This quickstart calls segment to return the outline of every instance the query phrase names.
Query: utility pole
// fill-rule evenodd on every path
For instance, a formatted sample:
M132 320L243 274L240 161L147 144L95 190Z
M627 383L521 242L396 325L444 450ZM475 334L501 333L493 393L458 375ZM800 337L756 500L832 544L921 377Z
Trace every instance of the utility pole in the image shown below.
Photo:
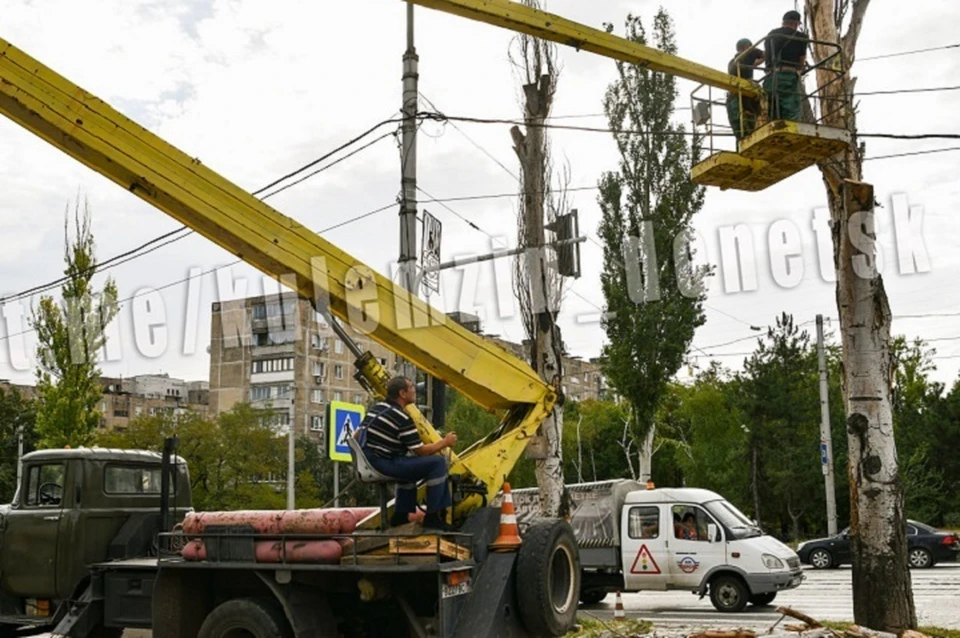
M416 291L417 189L417 118L419 96L418 87L418 66L419 58L416 52L414 36L414 5L407 3L407 47L403 57L402 150L401 166L402 174L402 197L400 215L400 251L399 266L402 286L413 295Z
M821 458L825 483L828 535L833 536L837 534L837 517L834 470L831 427L829 409L828 384L824 339L823 316L817 315L816 320L820 389L821 419Z

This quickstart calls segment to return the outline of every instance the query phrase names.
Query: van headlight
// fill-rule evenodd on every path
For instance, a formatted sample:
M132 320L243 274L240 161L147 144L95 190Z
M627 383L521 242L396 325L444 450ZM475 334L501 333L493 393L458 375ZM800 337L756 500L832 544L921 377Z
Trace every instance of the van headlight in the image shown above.
M768 569L772 570L776 570L783 569L785 565L782 560L775 556L768 554L762 554L762 560L764 564Z

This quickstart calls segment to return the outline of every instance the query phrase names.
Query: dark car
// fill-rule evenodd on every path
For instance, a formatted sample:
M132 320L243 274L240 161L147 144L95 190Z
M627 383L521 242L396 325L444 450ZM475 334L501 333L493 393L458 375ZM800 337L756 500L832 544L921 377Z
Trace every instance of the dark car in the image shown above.
M911 568L928 568L940 562L956 561L960 548L960 540L956 534L941 532L927 525L914 521L908 521L907 528L908 552L908 561ZM835 568L851 562L851 543L847 529L836 536L804 542L798 547L797 553L802 563L811 565L816 569Z

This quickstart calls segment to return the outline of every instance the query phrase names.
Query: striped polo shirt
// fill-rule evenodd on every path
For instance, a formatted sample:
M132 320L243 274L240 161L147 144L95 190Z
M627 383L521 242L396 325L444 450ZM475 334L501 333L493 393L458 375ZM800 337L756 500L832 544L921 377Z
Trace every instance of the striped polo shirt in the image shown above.
M407 452L420 447L422 443L412 418L395 402L387 400L376 404L370 408L361 424L361 428L366 428L366 438L365 447L378 456L389 458L405 456Z

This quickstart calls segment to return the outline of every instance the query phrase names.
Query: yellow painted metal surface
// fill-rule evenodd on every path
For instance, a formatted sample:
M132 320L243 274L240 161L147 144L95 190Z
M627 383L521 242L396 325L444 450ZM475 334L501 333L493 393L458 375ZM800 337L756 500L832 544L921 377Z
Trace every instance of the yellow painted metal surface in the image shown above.
M639 65L725 90L742 93L744 97L759 97L759 88L753 83L717 70L614 35L510 0L406 0L414 4L445 12L587 51L628 63Z
M712 155L706 159L693 166L691 170L691 178L694 183L705 186L714 186L723 189L736 188L737 184L762 167L765 163L758 161L752 161L732 152L722 151Z
M150 132L4 40L0 39L0 113L272 277L279 277L303 296L328 306L331 313L449 385L480 406L510 414L503 426L502 439L490 438L491 454L453 457L453 471L470 474L484 481L493 496L521 453L524 446L555 401L554 393L527 363L464 328L289 217L282 214ZM382 394L387 375L376 360L363 363L364 374ZM415 408L410 409L423 440L436 441L439 435Z
M851 134L842 129L792 121L776 120L761 127L741 141L738 154L730 152L716 153L692 168L691 175L694 182L703 185L747 191L759 191L779 182L817 163L845 151L850 146Z

